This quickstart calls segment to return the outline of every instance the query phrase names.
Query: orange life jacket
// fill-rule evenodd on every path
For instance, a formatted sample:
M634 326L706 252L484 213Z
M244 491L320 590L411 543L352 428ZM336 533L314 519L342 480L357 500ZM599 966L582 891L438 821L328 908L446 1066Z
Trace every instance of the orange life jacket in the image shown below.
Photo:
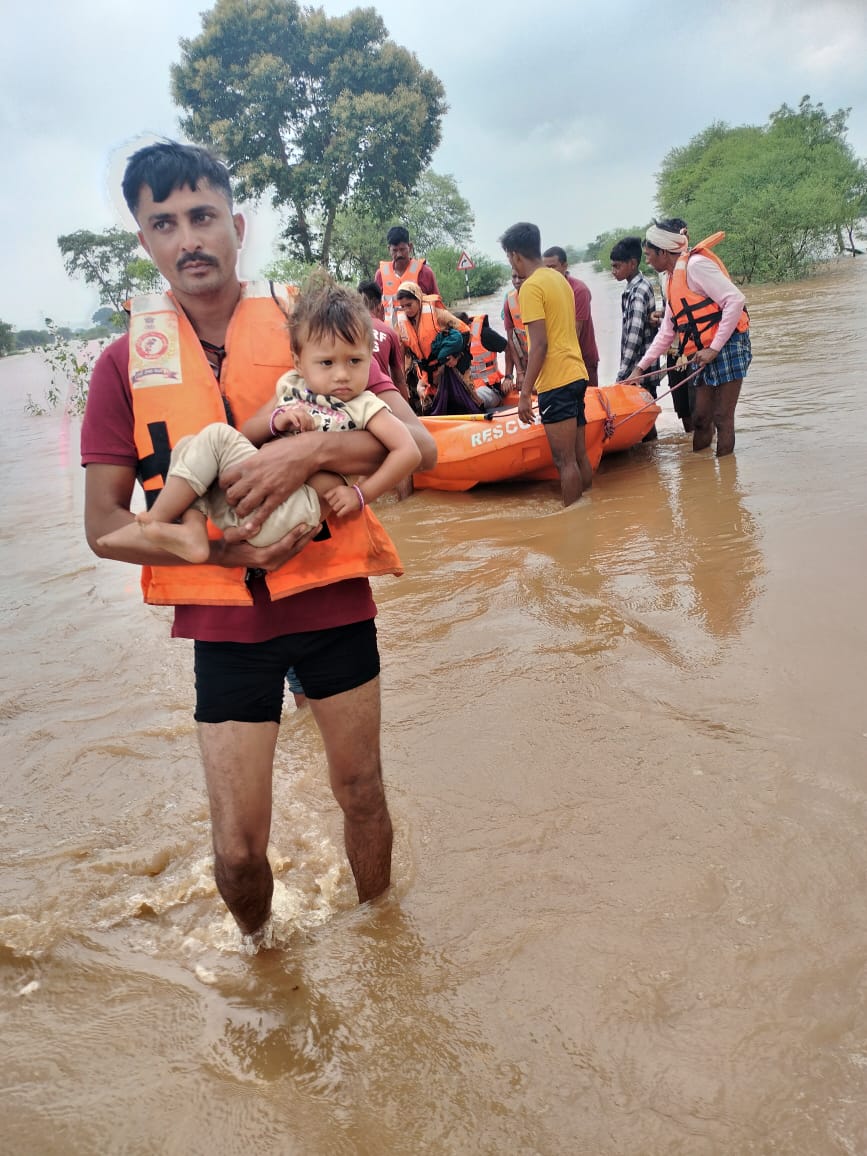
M425 361L430 355L433 342L440 330L435 313L437 297L426 295L421 305L421 309L417 319L417 328L399 307L394 314L394 327L400 335L402 342L419 364L420 383L424 383L426 395L432 395L435 390L432 371Z
M469 368L470 378L473 385L483 384L496 389L502 382L503 378L499 370L497 355L483 346L481 339L482 329L487 320L487 315L478 315L473 317L470 329L470 352L472 360Z
M172 448L183 435L194 434L210 422L230 422L238 428L275 394L277 378L295 365L285 321L296 289L263 282L245 284L225 336L226 355L218 382L189 319L170 293L146 295L131 301L129 376L133 399L134 435L138 458L137 474L150 507L164 484ZM271 598L279 598L346 579L389 573L402 574L401 562L386 532L367 506L357 513L326 523L317 538L277 570L266 575ZM142 585L145 602L161 605L251 605L245 567L227 568L210 565L143 566ZM220 538L220 531L209 524L210 537Z
M439 295L424 295L417 321L417 326L411 322L402 309L398 309L395 318L395 328L399 334L403 343L419 363L419 367L427 383L426 390L429 395L435 390L432 370L426 363L431 354L433 343L438 333L442 332L445 327L440 325L436 315L437 308L442 308ZM457 319L453 327L464 333L469 333L469 326Z
M417 324L413 323L405 314L401 308L397 310L395 326L405 346L409 348L417 360L424 361L430 356L433 342L440 330L436 314L436 297L425 294L417 320Z
M396 274L393 261L381 261L379 266L382 282L383 294L382 298L386 319L393 318L397 307L395 298L400 285L406 281L418 282L418 274L426 262L424 258L412 258L403 274ZM389 322L394 325L393 319Z
M513 288L508 292L506 299L506 307L511 317L513 330L517 337L526 356L528 349L528 335L521 316L518 295L518 291Z
M716 232L679 256L668 281L667 297L678 336L680 352L687 356L693 355L698 349L709 347L718 329L722 314L722 310L718 303L700 293L689 288L687 280L687 265L691 256L700 255L711 259L728 278L728 272L722 261L712 252L712 248L725 238L725 232ZM749 330L749 315L744 307L736 327L737 333Z

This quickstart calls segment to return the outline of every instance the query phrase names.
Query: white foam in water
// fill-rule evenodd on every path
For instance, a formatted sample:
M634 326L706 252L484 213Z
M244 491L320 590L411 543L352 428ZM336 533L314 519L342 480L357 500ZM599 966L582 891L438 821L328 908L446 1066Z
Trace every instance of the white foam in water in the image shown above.
M245 935L240 932L232 916L226 912L216 933L208 936L211 947L226 953L240 953L253 956L261 949L283 948L287 946L297 931L320 925L331 918L340 905L341 885L345 869L342 865L334 863L321 875L309 880L309 890L289 885L279 879L274 880L271 917L256 935ZM188 938L185 945L192 949L197 943L193 938Z

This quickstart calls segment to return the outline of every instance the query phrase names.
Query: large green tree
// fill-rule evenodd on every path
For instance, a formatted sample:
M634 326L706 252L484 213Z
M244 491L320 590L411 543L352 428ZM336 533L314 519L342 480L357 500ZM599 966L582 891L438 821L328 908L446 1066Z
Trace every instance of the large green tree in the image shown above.
M293 0L221 0L203 16L201 35L181 42L182 61L172 68L172 95L184 114L180 124L189 138L210 146L228 161L239 196L253 200L265 195L287 214L286 238L292 254L307 262L328 264L338 215L343 209L380 219L398 207L427 165L440 140L440 123L446 108L443 85L413 54L389 40L386 27L374 8L355 9L342 17L328 18L321 9L302 8Z
M13 325L0 320L0 356L4 356L14 351L16 347L16 340Z
M58 243L69 277L79 276L97 289L100 302L111 309L115 319L123 318L123 304L133 294L152 291L160 284L160 276L153 263L139 255L139 242L135 234L115 228L111 228L101 233L84 230L58 237Z
M846 139L847 109L831 113L805 95L796 110L785 104L772 114L767 125L732 127L719 123L711 125L682 148L672 150L664 159L658 179L657 203L661 216L679 216L687 220L693 242L718 229L726 230L727 238L718 251L736 280L781 280L802 275L817 261L854 244L859 222L867 213L867 165L854 154Z

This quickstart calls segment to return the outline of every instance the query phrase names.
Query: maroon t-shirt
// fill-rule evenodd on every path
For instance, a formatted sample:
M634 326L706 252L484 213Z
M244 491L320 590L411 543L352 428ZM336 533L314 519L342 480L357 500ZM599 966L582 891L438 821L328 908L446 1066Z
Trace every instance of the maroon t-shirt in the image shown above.
M201 640L254 643L292 633L318 630L369 620L377 611L367 579L346 580L272 601L263 577L251 578L249 588L254 600L252 606L176 606L171 636ZM137 464L132 397L128 376L128 334L113 343L102 353L93 371L81 433L81 458L83 467L93 463L125 466L135 469Z
M374 339L373 356L371 366L371 377L368 388L377 393L389 388L394 388L394 372L403 370L404 355L402 343L398 334L391 326L377 318L372 319ZM381 371L375 389L373 378L375 366Z
M572 289L575 301L576 321L583 322L581 329L580 344L583 359L588 369L598 366L599 356L591 313L591 293L588 286L577 278L567 274L566 278Z

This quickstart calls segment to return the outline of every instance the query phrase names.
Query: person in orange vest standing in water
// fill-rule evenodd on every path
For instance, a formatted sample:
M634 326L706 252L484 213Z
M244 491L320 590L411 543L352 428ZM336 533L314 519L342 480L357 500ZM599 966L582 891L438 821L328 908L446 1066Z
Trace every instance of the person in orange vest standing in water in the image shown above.
M425 259L416 257L408 230L402 226L395 226L389 229L386 238L390 260L381 262L374 279L383 292L384 319L394 326L395 299L400 285L405 282L417 283L424 295L439 298L439 291L435 275Z
M360 903L374 900L390 885L392 835L380 760L380 665L369 576L401 570L397 554L365 503L354 515L300 524L268 547L248 543L270 512L317 470L370 476L385 460L385 446L368 430L310 431L274 439L223 475L242 527L210 540L208 562L189 565L142 535L135 547L102 547L99 540L136 520L129 506L138 482L151 506L165 483L174 445L211 423L242 425L274 394L276 378L296 365L286 321L294 296L285 285L240 281L236 263L245 232L244 219L234 209L229 170L215 155L199 148L165 140L139 149L129 158L121 186L128 209L138 224L138 239L170 287L167 292L132 299L130 330L106 348L93 369L81 432L81 459L85 468L85 533L96 555L141 566L145 602L174 608L172 635L192 640L198 737L210 804L215 881L250 954L274 941L270 919L274 881L268 853L272 814L273 765L288 667L297 670L323 738L331 788L343 812L345 846ZM368 344L356 356L342 336L330 337L321 361L368 365ZM429 435L420 424L406 423L422 454ZM430 444L428 469L435 463L435 444Z
M710 447L716 429L716 457L732 454L735 444L734 415L743 380L751 362L751 342L744 294L732 282L722 261L711 251L726 235L717 232L691 248L687 237L670 219L657 222L646 231L644 249L648 263L656 272L667 275L665 314L659 332L627 380L634 381L670 348L676 336L681 356L703 371L696 381L693 439L694 452Z

